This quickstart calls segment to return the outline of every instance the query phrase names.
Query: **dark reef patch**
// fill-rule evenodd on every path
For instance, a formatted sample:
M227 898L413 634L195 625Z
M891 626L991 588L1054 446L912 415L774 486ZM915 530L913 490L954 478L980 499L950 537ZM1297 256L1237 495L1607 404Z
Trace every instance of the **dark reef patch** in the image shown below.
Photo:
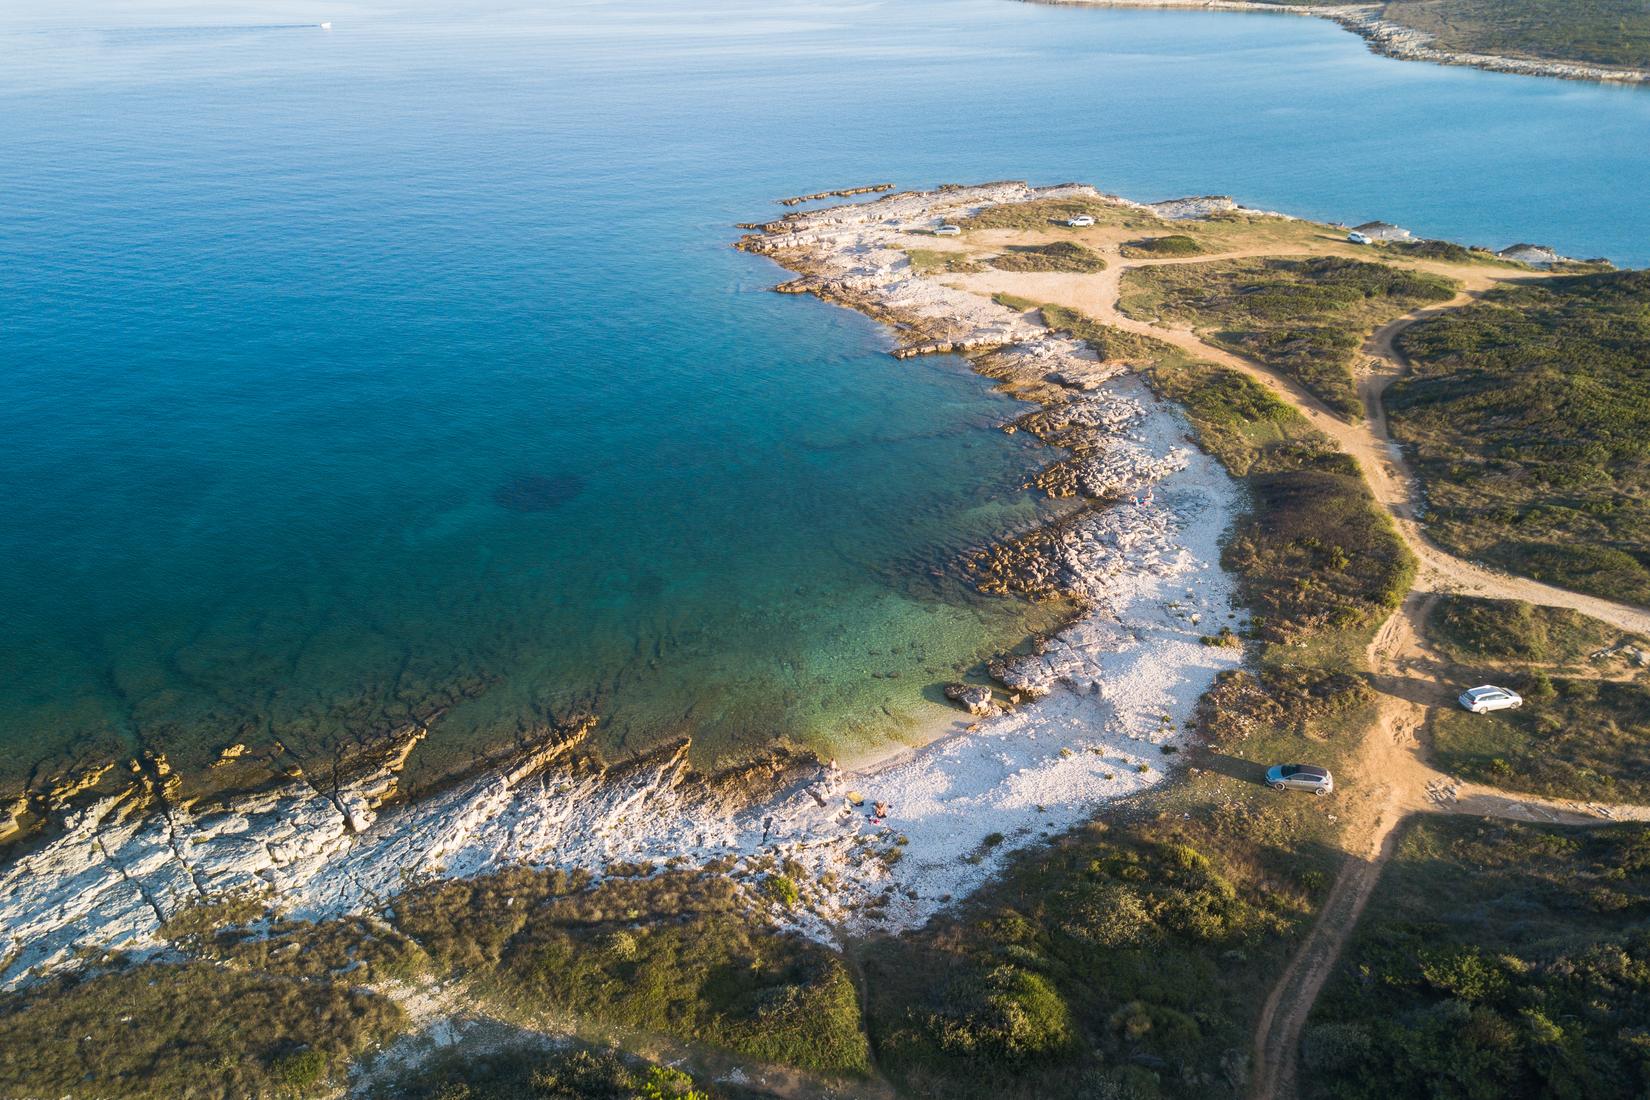
M584 490L586 484L580 476L569 474L548 475L542 474L524 474L515 476L494 490L493 499L500 506L511 511L527 513L552 510L579 496Z

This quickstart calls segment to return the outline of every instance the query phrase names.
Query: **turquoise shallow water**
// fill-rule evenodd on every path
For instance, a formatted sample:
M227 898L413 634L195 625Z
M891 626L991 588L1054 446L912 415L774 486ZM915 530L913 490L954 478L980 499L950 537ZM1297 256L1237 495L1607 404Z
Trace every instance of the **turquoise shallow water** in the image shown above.
M433 767L580 705L601 709L605 747L633 749L681 731L727 753L785 738L883 738L933 715L932 685L1025 634L1029 609L972 595L929 574L962 548L1035 520L1039 506L1017 486L1047 455L985 428L1016 410L951 360L894 365L876 326L816 302L766 294L778 271L728 248L731 222L769 217L775 196L882 180L1082 179L1142 199L1211 191L1310 216L1396 220L1422 232L1496 246L1524 238L1635 264L1650 261L1650 93L1387 61L1327 22L1286 17L1059 9L994 0L857 3L561 3L537 13L505 5L24 3L0 17L0 492L0 738L13 776L82 756L156 746L196 765L229 741L281 742L310 757L455 699L421 753Z

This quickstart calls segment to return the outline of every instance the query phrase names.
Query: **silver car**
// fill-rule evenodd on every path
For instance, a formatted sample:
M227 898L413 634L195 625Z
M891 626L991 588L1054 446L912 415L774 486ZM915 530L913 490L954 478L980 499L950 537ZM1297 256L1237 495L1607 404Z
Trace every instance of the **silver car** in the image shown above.
M1266 774L1266 783L1275 790L1297 789L1310 791L1319 796L1327 795L1335 788L1331 774L1326 768L1301 764L1278 764L1269 768Z
M1492 685L1482 685L1468 690L1459 697L1458 701L1462 707L1473 713L1482 713L1520 707L1523 701L1520 695L1510 689Z

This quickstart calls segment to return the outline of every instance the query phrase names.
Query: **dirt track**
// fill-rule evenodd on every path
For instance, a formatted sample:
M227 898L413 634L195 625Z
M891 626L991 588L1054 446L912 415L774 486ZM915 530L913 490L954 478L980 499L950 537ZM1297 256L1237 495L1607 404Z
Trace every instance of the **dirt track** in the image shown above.
M1133 261L1121 258L1115 242L1095 243L1109 265L1099 274L992 273L967 277L961 284L988 294L999 291L1074 308L1097 321L1173 344L1198 358L1230 367L1268 387L1357 460L1374 496L1387 510L1420 565L1415 586L1403 605L1380 629L1368 650L1369 665L1381 702L1380 718L1366 737L1351 773L1358 780L1344 816L1347 859L1312 929L1265 1001L1257 1027L1251 1093L1260 1100L1293 1098L1300 1039L1316 997L1331 973L1395 846L1398 824L1413 812L1445 812L1560 824L1599 824L1623 820L1650 820L1650 807L1567 802L1460 783L1424 762L1419 736L1431 707L1453 705L1454 688L1446 683L1422 641L1427 614L1440 593L1462 593L1570 608L1633 633L1650 634L1650 612L1499 572L1454 557L1430 542L1417 518L1418 482L1389 435L1382 394L1406 370L1394 342L1403 329L1437 313L1464 305L1500 282L1539 276L1509 269L1431 262L1407 265L1459 279L1464 289L1451 301L1411 313L1378 329L1363 345L1368 364L1357 382L1367 415L1360 423L1347 423L1293 381L1211 344L1188 329L1130 318L1119 311L1123 273L1136 267L1265 256L1301 255L1299 249L1258 249L1178 259Z

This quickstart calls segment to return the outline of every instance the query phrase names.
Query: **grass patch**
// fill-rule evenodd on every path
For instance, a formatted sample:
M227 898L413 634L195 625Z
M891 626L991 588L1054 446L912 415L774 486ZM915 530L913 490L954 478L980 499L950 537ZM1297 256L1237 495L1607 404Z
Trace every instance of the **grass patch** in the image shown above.
M449 1051L437 1053L413 1071L370 1093L377 1100L710 1100L712 1093L698 1087L690 1075L678 1069L643 1063L606 1050L585 1049L549 1050L539 1045L519 1045L476 1053Z
M1078 311L1056 305L1044 304L1040 311L1044 324L1052 330L1065 332L1085 342L1102 361L1125 361L1142 364L1180 355L1179 350L1166 342L1094 321Z
M1004 252L986 261L993 267L1001 271L1040 272L1092 273L1104 270L1107 264L1103 257L1077 242L1061 241L1043 245L1025 245L1009 246Z
M1433 753L1439 766L1460 777L1502 787L1556 797L1625 802L1650 802L1650 686L1609 680L1555 678L1539 671L1511 676L1511 686L1526 698L1523 708L1478 716L1452 707L1439 711L1432 726Z
M1083 198L1041 199L1028 202L992 205L971 216L953 222L965 230L1002 229L1043 230L1052 226L1063 228L1066 220L1081 215L1093 216L1097 225L1151 228L1161 224L1155 217L1126 206L1098 199Z
M1473 263L1512 268L1525 268L1523 264L1501 259L1487 249L1467 247L1453 242L1430 239L1417 239L1378 243L1377 248L1407 258L1436 260L1460 264Z
M1022 860L958 914L911 935L871 946L864 960L880 1066L911 1096L1016 1098L1056 1096L1231 1096L1241 1080L1241 1061L1231 1057L1246 1046L1247 1016L1258 964L1275 959L1281 938L1310 907L1300 877L1309 863L1269 851L1257 860L1243 822L1231 815L1190 822L1168 814L1121 829L1096 823L1058 840L1051 849Z
M1038 307L1039 303L1033 300L1004 292L999 292L992 295L992 300L997 304L1020 312L1024 312Z
M1640 824L1581 830L1419 815L1411 820L1334 975L1326 986L1304 1034L1300 1079L1308 1097L1383 1100L1390 1097L1642 1097L1650 1061L1643 1038L1650 1033L1650 830Z
M1131 316L1149 320L1164 317L1194 325L1214 343L1262 363L1298 381L1339 415L1352 421L1362 415L1351 367L1365 336L1377 326L1424 304L1452 298L1457 285L1450 279L1379 264L1334 257L1304 259L1259 259L1137 268L1126 273L1120 306Z
M1163 236L1141 238L1122 244L1120 252L1126 258L1146 259L1197 256L1207 251L1197 239L1185 234L1172 234Z
M515 1011L548 1021L576 1017L605 1025L703 1043L767 1061L838 1074L863 1074L869 1065L856 988L838 955L798 936L781 933L750 917L754 902L736 883L712 873L666 872L650 878L608 879L594 886L562 873L519 870L419 889L396 901L397 925L444 966L469 975ZM790 877L774 876L767 881L800 890Z
M1388 392L1387 404L1395 435L1413 448L1416 468L1427 490L1429 534L1449 550L1544 581L1617 600L1650 605L1650 272L1627 271L1584 276L1567 276L1495 290L1479 302L1415 325L1399 341L1413 369Z
M1332 452L1331 441L1310 427L1305 417L1246 375L1214 364L1170 358L1160 359L1141 373L1157 394L1182 406L1194 424L1200 446L1221 461L1236 476L1294 461L1286 457L1293 452L1305 457Z
M1486 662L1552 665L1576 665L1584 663L1590 654L1618 642L1622 633L1613 627L1567 608L1533 605L1523 601L1498 600L1458 595L1443 595L1435 605L1427 624L1427 636L1444 655L1461 664L1477 664Z
M22 993L0 996L0 1094L176 1098L190 1096L303 1096L343 1084L351 1057L399 1032L406 1022L399 1008L390 1000L334 981L298 979L194 962L152 964L50 979Z
M973 260L964 252L928 249L907 249L906 254L914 270L921 275L952 273L962 274L979 272L986 269L983 265Z

